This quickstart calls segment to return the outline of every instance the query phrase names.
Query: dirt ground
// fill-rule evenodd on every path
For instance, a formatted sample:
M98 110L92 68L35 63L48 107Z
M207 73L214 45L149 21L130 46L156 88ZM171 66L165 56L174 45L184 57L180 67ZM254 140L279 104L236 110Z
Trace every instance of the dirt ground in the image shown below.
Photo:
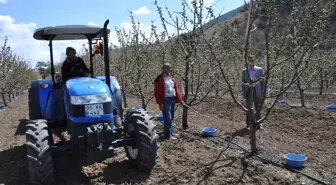
M212 126L217 128L217 135L226 138L233 138L233 142L249 150L249 135L244 129L244 113L233 103L214 101L192 108L201 114L190 111L189 128L187 132L179 130L182 110L177 107L175 126L175 131L180 134L177 140L160 142L158 164L150 174L139 172L131 168L123 150L117 148L115 156L109 155L108 157L97 155L87 158L68 151L57 154L53 157L56 176L56 184L153 184L193 184L235 184L278 184L282 185L305 184L319 184L298 174L262 161L256 157L246 158L243 150L232 143L225 142L220 138L203 138L194 133L200 133L201 128L205 126ZM333 159L336 155L336 111L325 110L329 103L336 103L335 95L306 95L308 109L297 107L299 100L297 95L293 94L288 96L287 101L290 105L277 105L271 113L264 125L264 130L258 132L258 145L260 149L260 156L279 163L284 163L283 155L288 152L296 152L305 154L308 158L304 169L300 171L332 184L336 184L336 163ZM23 185L27 184L29 178L27 173L24 129L24 124L28 118L27 105L27 95L24 94L6 109L0 112L0 184ZM154 115L159 113L156 105L152 102L147 109ZM140 101L133 98L128 98L129 105L140 105ZM162 133L162 124L158 122L158 131Z

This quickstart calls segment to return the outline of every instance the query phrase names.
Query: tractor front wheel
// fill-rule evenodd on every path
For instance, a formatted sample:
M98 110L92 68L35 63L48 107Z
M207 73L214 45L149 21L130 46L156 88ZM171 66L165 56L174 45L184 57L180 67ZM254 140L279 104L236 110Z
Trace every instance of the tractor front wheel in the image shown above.
M158 145L158 140L159 136L156 132L156 126L150 118L149 114L145 110L141 109L132 109L126 113L124 128L124 134L126 138L136 138L136 146L125 146L126 153L133 166L140 170L151 171L156 164Z
M33 120L27 122L26 127L26 148L27 152L28 170L30 178L30 182L37 185L48 184L54 184L53 168L51 150L49 143L49 137L47 121L45 120Z

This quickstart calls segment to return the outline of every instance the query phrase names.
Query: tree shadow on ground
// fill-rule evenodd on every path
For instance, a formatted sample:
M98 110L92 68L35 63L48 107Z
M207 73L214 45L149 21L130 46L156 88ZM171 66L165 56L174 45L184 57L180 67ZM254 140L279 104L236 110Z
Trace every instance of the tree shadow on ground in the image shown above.
M19 125L17 127L16 131L14 135L16 136L19 135L25 135L26 127L25 129L26 122L29 120L25 119L19 119L21 120L17 120L19 121Z
M216 170L219 170L224 168L233 167L233 164L236 162L237 158L235 157L229 157L225 162L228 161L229 161L228 163L219 165L216 165L216 163L224 162L225 161L217 159L205 167L204 172L202 179L196 184L199 185L203 182L205 183L203 184L208 184L208 180L211 176Z
M104 160L109 157L115 157L109 153L96 153L89 156L79 155L78 152L69 150L69 151L58 152L57 155L53 155L53 160L55 180L55 184L63 185L64 184L91 184L94 178L103 179L104 183L121 184L126 182L139 183L148 179L149 175L148 173L138 172L132 168L127 159L119 161L115 161L105 164ZM20 146L16 146L10 149L6 150L0 152L0 184L13 185L29 185L29 177L27 163L25 144ZM100 173L95 177L90 176L90 177L85 174L83 168L90 166L89 168L95 173L99 169L96 169L97 163L106 165L105 169L102 169Z
M105 168L103 176L104 176L104 182L108 183L109 184L124 184L122 183L131 184L140 184L148 179L150 175L150 172L147 172L139 171L132 167L129 161L127 159L120 162L114 162L110 164Z
M96 152L86 155L80 151L72 151L68 151L58 152L53 158L54 168L55 174L56 184L67 184L70 182L73 184L89 184L96 181L103 182L110 184L122 184L127 182L136 183L140 183L147 180L149 178L149 174L138 172L132 168L128 160L129 159L118 160L114 160L114 157L120 158L110 151L104 152ZM122 155L121 153L116 155Z
M27 178L28 179L29 179L27 166L26 155L25 145L20 145L22 146L16 146L10 149L6 150L0 152L0 184L13 185L24 185L28 184Z
M236 132L232 133L232 136L233 138L238 136L239 137L243 137L249 135L249 131L245 128L243 128L243 129L235 131Z
M189 176L194 173L198 173L200 175L196 175L201 178L198 182L194 182L195 185L206 184L208 184L208 181L212 174L217 170L222 170L226 168L228 169L230 168L234 168L236 167L232 165L237 161L238 158L233 156L223 157L223 155L227 148L223 150L217 155L217 156L215 160L211 161L212 162L205 163L198 161L193 161L197 163L195 168L190 168L183 171L177 174L173 173L170 175L167 174L167 177L159 181L158 184L175 184L186 183L182 181L184 180L178 177L184 177L187 173Z

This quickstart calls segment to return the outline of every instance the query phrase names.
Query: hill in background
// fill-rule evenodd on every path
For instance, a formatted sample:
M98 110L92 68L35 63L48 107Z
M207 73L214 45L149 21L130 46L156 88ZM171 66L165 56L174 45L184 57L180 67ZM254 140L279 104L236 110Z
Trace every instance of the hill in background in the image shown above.
M242 13L247 11L247 9L246 5L243 5L226 13L217 17L217 18L211 20L203 25L202 28L205 30L210 28L218 24L220 24L224 22L233 17L235 17Z

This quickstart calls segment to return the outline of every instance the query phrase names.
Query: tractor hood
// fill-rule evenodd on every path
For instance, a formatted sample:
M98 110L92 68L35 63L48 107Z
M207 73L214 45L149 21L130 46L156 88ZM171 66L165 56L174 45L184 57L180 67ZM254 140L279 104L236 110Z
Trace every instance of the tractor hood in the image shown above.
M66 83L66 87L68 90L70 95L73 96L78 96L89 95L100 94L104 93L109 92L108 86L102 81L101 80L87 77L81 77L79 78L73 78L69 79Z

